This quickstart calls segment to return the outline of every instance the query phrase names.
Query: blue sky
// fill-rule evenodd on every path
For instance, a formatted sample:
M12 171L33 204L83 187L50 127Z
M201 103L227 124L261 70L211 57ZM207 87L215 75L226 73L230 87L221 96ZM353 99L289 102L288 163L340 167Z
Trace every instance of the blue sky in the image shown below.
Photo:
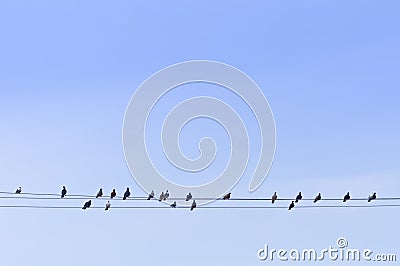
M275 159L268 178L256 192L248 194L247 190L251 177L245 175L232 194L248 197L270 197L275 190L283 197L293 197L301 190L305 196L313 197L320 191L327 197L341 197L349 190L354 197L365 197L373 191L388 197L399 196L400 109L398 105L400 80L398 73L400 68L399 3L395 1L292 1L284 3L273 1L119 1L113 3L104 1L1 1L0 6L0 150L0 191L14 191L19 185L27 192L59 193L62 185L66 185L71 194L95 194L101 186L107 195L114 187L121 192L129 185L134 195L144 195L131 176L126 166L121 141L123 116L131 96L143 81L157 71L174 63L197 59L220 61L235 66L249 75L260 87L268 100L275 117L277 133L277 147ZM2 261L3 265L107 265L113 263L122 265L162 263L166 265L259 265L271 263L258 261L256 252L266 244L278 248L326 248L343 235L354 248L368 248L384 253L398 252L398 208L340 209L299 209L290 213L284 210L215 210L199 209L192 213L185 210L112 210L107 213L96 209L85 212L78 210L1 209ZM222 144L215 171L223 165L226 140L220 127L206 121L200 121L183 131L182 147L189 156L196 156L197 145L190 136L204 126ZM248 110L231 95L198 85L188 95L210 93L232 103L246 117ZM187 96L178 90L164 99L165 106L151 115L160 122L169 105ZM52 204L81 205L82 201L52 202ZM249 132L256 132L253 123L249 120ZM3 200L3 204L23 203L16 200L8 201ZM103 206L104 201L94 201L95 206ZM171 170L162 162L166 174ZM328 261L317 264L334 265Z

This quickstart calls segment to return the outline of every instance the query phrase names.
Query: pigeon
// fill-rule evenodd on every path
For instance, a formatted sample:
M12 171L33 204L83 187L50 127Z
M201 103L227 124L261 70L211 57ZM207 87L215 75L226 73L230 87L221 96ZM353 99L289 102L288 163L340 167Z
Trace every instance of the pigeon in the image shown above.
M112 206L111 205L110 201L108 201L105 206L105 211L110 210L108 209Z
M230 199L231 195L231 193L229 193L223 196L223 200L227 200Z
M164 201L169 198L169 193L167 189L164 195L163 201L164 199Z
M186 197L186 201L188 201L192 199L192 193L191 195L190 191Z
M175 200L174 203L171 204L170 207L175 208L176 208L177 204Z
M154 193L153 189L150 194L148 196L147 200L149 200L153 198L154 198L155 193Z
M196 202L195 201L194 199L193 202L194 203L192 203L190 211L193 211L197 206Z
M64 185L63 188L61 192L61 198L64 198L66 196L67 192L66 188L65 187Z
M376 193L374 192L373 194L368 197L368 202L371 202L371 200L375 200L377 197L376 198Z
M301 192L300 191L299 193L296 197L295 201L296 203L303 198L302 197Z
M321 193L320 193L315 197L314 202L315 203L320 200L321 200L322 196L321 198Z
M272 204L274 204L274 203L277 199L277 192L274 192L274 193L272 197Z
M160 203L163 199L164 201L165 194L164 196L164 192L162 192L159 197L159 198Z
M91 204L91 200L90 200L86 202L85 202L84 206L82 208L83 210L87 210L85 209L90 208Z
M20 194L22 192L22 188L20 187L16 189L18 190L15 191L16 194Z
M101 187L98 193L97 192L96 198L101 197L103 196L103 192Z
M129 188L128 186L124 194L123 199L124 200L126 200L131 194L129 190Z
M288 210L292 210L290 209L294 208L295 204L294 205L294 201L292 201L288 209Z
M345 201L350 200L350 193L348 192L344 197L343 202L347 202Z
M112 198L116 197L117 193L116 195L116 191L114 188L111 193L111 197L109 198L114 199Z

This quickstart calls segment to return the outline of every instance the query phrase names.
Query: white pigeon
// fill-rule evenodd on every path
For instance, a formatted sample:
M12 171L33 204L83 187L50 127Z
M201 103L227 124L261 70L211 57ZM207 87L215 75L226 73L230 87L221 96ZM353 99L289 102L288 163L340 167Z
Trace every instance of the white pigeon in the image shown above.
M108 201L105 206L105 211L110 210L108 209L112 206L111 205L110 201Z
M169 198L169 193L167 189L164 195L163 201L164 199L164 201Z

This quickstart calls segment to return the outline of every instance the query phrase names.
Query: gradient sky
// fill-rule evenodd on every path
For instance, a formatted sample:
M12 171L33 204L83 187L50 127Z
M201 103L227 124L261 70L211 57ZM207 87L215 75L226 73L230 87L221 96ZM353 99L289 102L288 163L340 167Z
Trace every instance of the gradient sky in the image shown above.
M125 110L136 88L153 73L174 63L196 59L220 61L234 66L248 74L260 87L268 100L275 117L277 133L277 151L269 176L257 191L250 194L247 190L251 177L247 172L232 192L234 196L253 197L270 197L276 190L281 197L293 197L300 191L309 198L320 192L326 197L341 197L349 190L354 197L365 197L375 190L382 197L399 197L400 122L399 93L400 47L398 1L250 1L94 1L6 1L0 1L0 191L13 191L20 185L25 192L58 193L64 184L71 194L95 194L101 186L107 195L114 187L120 193L129 185L134 195L145 195L131 177L124 158L121 136ZM107 213L99 209L83 210L0 209L1 264L8 265L158 265L266 265L272 262L257 260L257 250L267 244L272 248L322 249L335 245L337 237L346 237L351 248L368 248L380 253L400 253L398 246L400 216L398 208L362 208L314 209L292 210L199 209L191 213L187 210L112 210ZM166 97L152 114L154 121L161 121L170 107L187 97L199 94L218 96L235 106L244 117L251 136L256 130L246 107L233 96L200 84L184 92L177 90ZM225 163L228 143L221 128L208 121L199 121L183 130L181 143L188 157L198 155L196 138L210 135L216 138L221 152L213 169L217 173ZM33 204L81 206L83 200L39 202ZM150 153L158 160L162 159L156 138ZM29 201L2 199L0 205L33 203ZM163 171L179 179L163 161L159 163ZM318 265L340 265L346 262L323 261ZM93 206L104 206L104 200L97 200ZM251 154L250 166L255 164L256 155ZM294 265L309 265L297 261ZM253 147L257 151L257 139Z

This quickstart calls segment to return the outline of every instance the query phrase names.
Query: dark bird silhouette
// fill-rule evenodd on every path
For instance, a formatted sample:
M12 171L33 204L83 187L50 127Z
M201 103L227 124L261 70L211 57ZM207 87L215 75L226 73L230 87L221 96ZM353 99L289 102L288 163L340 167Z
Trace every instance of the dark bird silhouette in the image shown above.
M197 205L195 201L196 200L193 200L190 211L193 211L197 206Z
M164 198L163 199L164 201L169 198L169 193L167 189L166 192L164 194Z
M186 197L186 201L188 201L192 199L192 193L191 195L190 191Z
M153 198L154 198L155 193L154 193L153 189L150 194L148 196L147 200L149 200Z
M272 204L274 204L274 203L277 199L277 192L274 192L274 193L272 197Z
M64 198L66 196L67 192L66 188L64 185L61 192L61 198Z
M288 210L290 210L295 207L294 201L293 200L289 206Z
M171 204L170 207L175 208L176 208L177 204L175 200L174 203Z
M223 200L227 200L230 199L231 195L231 193L229 193L223 196Z
M108 209L112 206L111 205L110 201L108 201L105 206L105 211L110 210Z
M165 194L164 196L164 192L162 192L159 197L159 198L160 203L163 199L164 201Z
M86 202L85 202L84 206L82 208L83 210L87 210L85 209L90 208L91 204L91 200L90 200Z
M314 202L315 203L320 200L321 200L322 196L321 198L321 193L320 193L315 197Z
M110 199L111 198L112 200L115 196L116 198L117 192L116 194L116 189L113 189L111 193Z
M300 191L299 193L296 197L295 201L297 204L298 201L302 199L302 195Z
M15 192L16 194L20 194L22 192L22 188L20 187L18 188L17 188Z
M350 193L348 192L344 197L343 202L347 202L345 201L350 200Z
M377 197L375 191L373 194L368 197L368 202L372 202L371 201L376 199Z
M100 188L96 196L96 198L102 197L103 195L103 193L102 188Z
M124 200L126 200L131 194L129 190L129 188L128 186L124 194L123 199Z

